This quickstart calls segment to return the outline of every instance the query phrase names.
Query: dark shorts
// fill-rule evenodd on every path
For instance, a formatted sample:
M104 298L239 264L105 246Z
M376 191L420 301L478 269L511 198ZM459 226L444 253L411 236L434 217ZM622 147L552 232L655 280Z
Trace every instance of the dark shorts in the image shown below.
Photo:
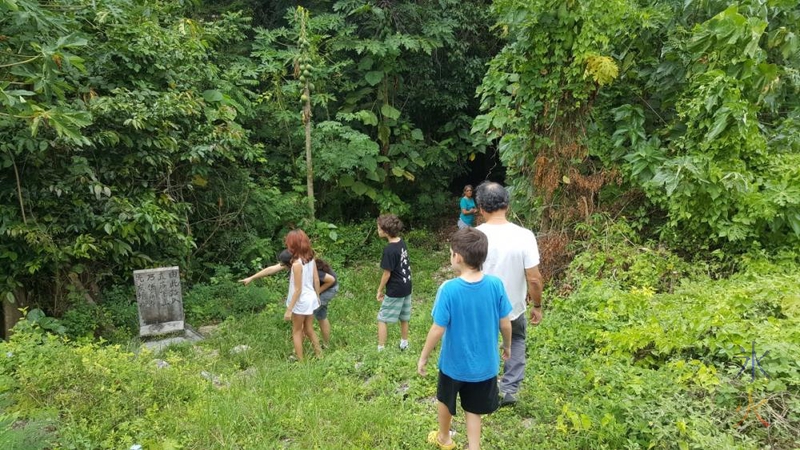
M323 320L327 319L328 311L328 305L330 301L338 292L339 288L338 284L335 284L334 286L321 293L319 297L320 299L320 307L314 311L314 315L317 320Z
M467 382L455 380L440 371L439 372L437 391L437 399L448 407L449 412L454 416L456 413L456 398L458 394L461 399L461 407L467 412L480 415L492 413L499 407L499 392L496 376L486 380L478 382Z
M313 312L314 316L318 321L322 320L326 320L328 315L328 305L327 304L323 305L322 305Z

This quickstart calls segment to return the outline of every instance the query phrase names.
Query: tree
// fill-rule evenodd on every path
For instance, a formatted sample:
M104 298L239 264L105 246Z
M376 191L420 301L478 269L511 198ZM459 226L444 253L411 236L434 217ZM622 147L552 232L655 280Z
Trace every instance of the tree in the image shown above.
M10 36L0 54L0 99L7 111L0 118L0 254L5 270L0 295L38 301L50 312L61 312L72 303L98 300L102 284L129 279L132 270L162 263L179 263L190 273L194 248L207 242L218 230L204 223L224 226L223 202L218 194L211 197L220 218L197 217L196 191L218 189L215 173L225 173L225 166L258 158L258 147L248 141L249 134L237 121L247 110L241 64L217 65L214 58L218 48L243 38L241 17L231 13L208 25L181 17L179 5L113 0L88 7L80 0L66 0L56 5L25 1L1 2L0 35Z
M294 64L294 74L298 78L302 85L302 94L300 98L303 105L302 115L305 132L305 148L307 192L310 215L311 221L315 220L314 192L314 176L312 160L312 142L311 135L312 125L311 90L313 85L311 81L313 66L311 65L312 59L310 54L311 48L307 33L308 11L299 6L296 13L300 28L298 45L300 52Z
M475 118L473 132L497 143L501 158L508 170L509 183L516 203L516 212L526 218L539 218L542 232L569 230L576 221L589 220L598 203L600 188L618 180L616 172L598 162L588 141L587 130L592 128L592 119L598 97L619 76L619 67L613 57L643 28L650 26L649 12L630 1L531 1L503 0L494 2L494 10L498 17L496 28L509 41L492 61L479 89L483 114Z

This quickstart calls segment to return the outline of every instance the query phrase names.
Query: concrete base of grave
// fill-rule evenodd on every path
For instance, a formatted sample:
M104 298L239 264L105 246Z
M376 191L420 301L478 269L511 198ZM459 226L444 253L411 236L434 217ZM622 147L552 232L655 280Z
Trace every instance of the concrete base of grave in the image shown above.
M189 325L186 325L182 334L174 333L172 337L156 340L151 340L142 343L142 347L149 349L154 353L158 353L172 345L187 343L193 343L204 339L204 337Z

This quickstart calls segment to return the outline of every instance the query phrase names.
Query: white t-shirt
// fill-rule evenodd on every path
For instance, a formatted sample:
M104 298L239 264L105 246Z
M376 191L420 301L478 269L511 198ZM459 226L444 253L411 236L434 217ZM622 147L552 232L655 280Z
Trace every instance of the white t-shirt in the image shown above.
M476 228L487 235L488 241L488 254L483 266L483 273L497 276L501 279L513 308L509 319L514 320L526 311L527 284L525 270L535 267L539 264L540 260L537 242L533 232L510 222L505 224L481 224Z

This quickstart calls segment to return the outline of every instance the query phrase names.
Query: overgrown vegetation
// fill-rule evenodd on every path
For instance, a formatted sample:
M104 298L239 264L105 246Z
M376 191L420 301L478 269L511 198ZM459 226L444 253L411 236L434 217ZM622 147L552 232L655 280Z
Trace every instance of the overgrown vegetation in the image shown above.
M498 142L503 162L508 166L521 214L540 221L542 230L570 231L574 223L587 220L598 208L607 209L612 203L641 205L640 217L674 245L709 245L739 252L757 246L797 245L800 234L800 190L798 168L800 65L800 6L792 1L672 1L668 2L602 1L532 1L504 0L494 2L499 27L508 43L492 61L480 89L484 114L476 118L474 130Z
M458 185L505 173L513 194L512 218L536 231L550 288L546 321L529 336L532 362L519 406L498 412L485 423L487 445L498 448L794 448L800 436L798 389L800 194L800 5L790 0L597 1L497 0L493 2L346 0L295 3L286 1L0 0L0 294L4 332L26 313L13 338L0 344L0 442L18 448L312 448L419 448L433 421L434 380L414 377L414 354L372 352L376 304L362 293L374 291L381 245L373 229L376 215L387 210L403 216L415 271L414 342L422 343L432 298L446 271L446 232L430 227L455 221ZM273 262L287 230L300 226L310 234L316 251L335 266L345 287L332 307L335 341L323 359L300 365L285 362L290 345L280 311L286 281L277 276L245 289L235 280ZM214 338L158 356L136 352L137 313L130 276L134 269L180 265L189 324L221 324ZM736 375L754 345L763 370ZM499 171L473 163L499 153Z
M316 227L303 205L306 182L313 183L319 220L349 224L390 209L405 216L409 223L436 223L438 214L451 200L447 184L460 173L472 149L468 129L477 104L471 97L488 56L489 32L481 23L489 12L485 4L463 8L458 1L399 3L338 1L330 5L313 5L300 16L292 9L270 29L258 28L234 6L223 12L198 2L60 0L55 2L0 0L0 187L0 259L3 269L0 292L9 324L14 322L18 306L38 306L59 317L69 308L102 303L106 288L129 282L132 270L160 264L180 265L188 283L208 281L222 266L241 274L255 269L257 259L269 259L280 250L282 234L294 226ZM316 171L307 174L303 153L305 124L309 124ZM439 96L431 96L429 86L438 86ZM296 18L305 17L303 34Z
M433 297L440 282L450 276L446 252L413 244L409 244L415 275L414 314L411 324L412 351L404 353L395 348L380 354L375 350L375 302L360 293L373 291L379 273L374 255L340 271L343 289L329 310L334 330L332 344L321 359L299 364L286 361L291 351L290 330L281 317L285 279L277 277L254 287L220 285L196 288L187 294L188 307L197 318L203 317L197 305L244 308L251 298L261 312L228 317L212 337L194 346L175 347L159 355L46 334L37 321L22 322L11 341L0 345L0 395L8 405L3 433L13 433L60 448L127 448L137 443L147 448L422 448L428 430L435 427L435 377L419 378L415 373L416 358L428 326ZM792 449L800 431L800 366L794 356L800 352L800 291L796 261L787 264L750 257L739 274L724 280L714 280L715 267L701 267L636 239L630 228L611 224L597 230L573 264L560 291L550 291L544 323L529 333L530 365L518 406L494 413L485 423L485 444L490 448L691 448ZM757 370L753 381L749 370L737 376L753 341L766 378ZM463 415L458 415L455 427L464 437ZM390 342L398 339L397 330L390 330ZM47 419L46 434L37 424Z

